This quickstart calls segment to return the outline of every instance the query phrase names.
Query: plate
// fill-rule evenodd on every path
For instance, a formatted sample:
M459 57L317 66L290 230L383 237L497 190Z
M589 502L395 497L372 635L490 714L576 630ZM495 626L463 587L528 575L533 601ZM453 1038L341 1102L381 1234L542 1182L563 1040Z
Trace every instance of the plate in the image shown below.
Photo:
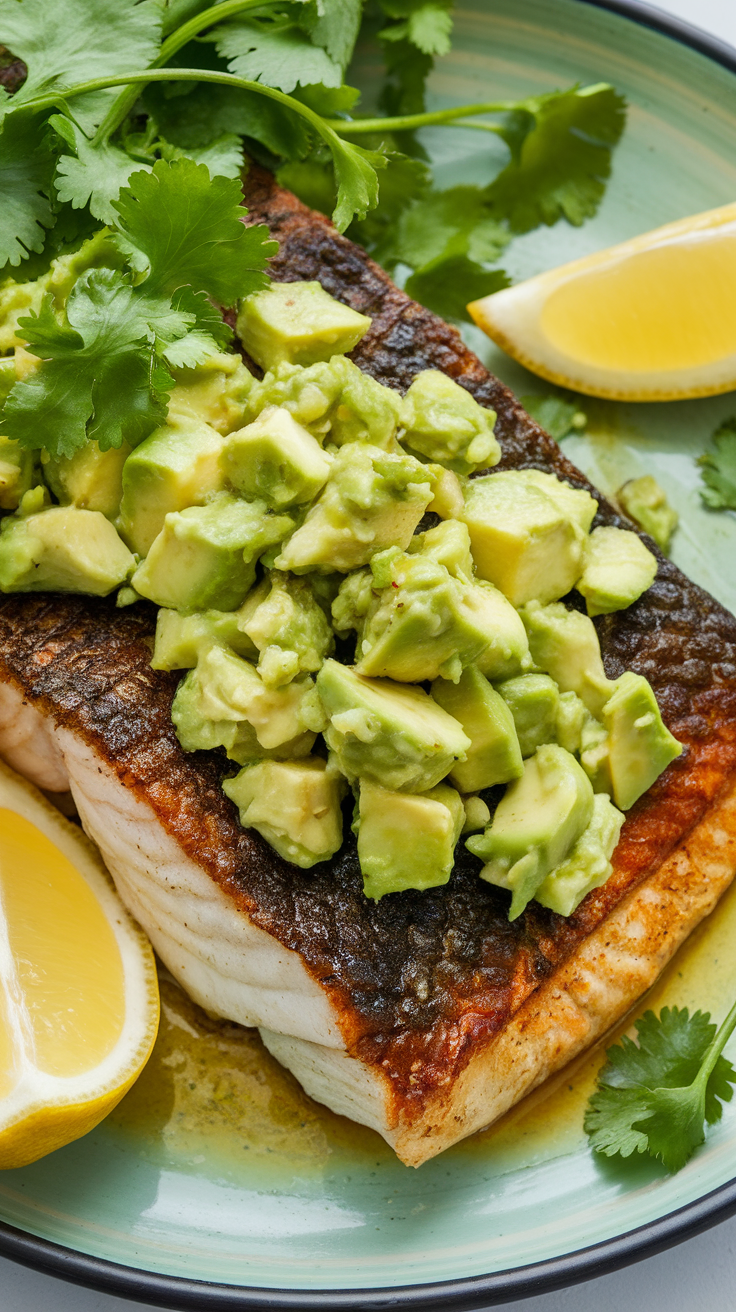
M206 1020L168 980L163 983L165 1021L153 1062L117 1111L92 1134L30 1167L0 1175L0 1250L13 1259L101 1289L176 1308L472 1308L528 1295L602 1273L684 1238L736 1211L736 1102L685 1169L671 1178L647 1160L621 1165L595 1159L582 1133L582 1112L603 1055L599 1047L511 1111L502 1122L414 1171L401 1165L378 1136L312 1103L248 1032ZM690 213L732 201L736 192L736 55L705 37L636 4L552 0L465 0L457 13L455 47L432 79L432 99L439 104L513 97L572 84L611 80L630 102L629 123L600 212L580 230L561 224L516 240L511 250L510 272L520 278ZM678 565L735 609L736 516L706 513L699 500L696 458L719 420L736 411L734 395L699 401L650 406L587 402L588 436L568 439L564 449L606 493L642 470L654 471L683 518L673 553ZM736 993L736 888L684 946L647 1002L657 1009L665 1002L709 1009L720 1019ZM488 177L488 151L501 148L481 134L462 130L424 133L442 185ZM548 390L470 328L467 338L489 366L521 394ZM366 54L359 72L367 90L379 73Z

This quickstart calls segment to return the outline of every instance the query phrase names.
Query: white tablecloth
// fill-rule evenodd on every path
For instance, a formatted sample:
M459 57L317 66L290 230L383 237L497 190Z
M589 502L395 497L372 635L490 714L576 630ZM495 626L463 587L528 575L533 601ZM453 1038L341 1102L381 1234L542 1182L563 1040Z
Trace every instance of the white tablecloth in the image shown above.
M736 1217L685 1244L629 1268L573 1288L505 1305L521 1312L603 1312L619 1312L623 1309L642 1309L646 1312L727 1312L736 1306ZM75 1287L0 1259L0 1312L130 1312L142 1305ZM660 0L659 8L688 21L736 45L736 0Z

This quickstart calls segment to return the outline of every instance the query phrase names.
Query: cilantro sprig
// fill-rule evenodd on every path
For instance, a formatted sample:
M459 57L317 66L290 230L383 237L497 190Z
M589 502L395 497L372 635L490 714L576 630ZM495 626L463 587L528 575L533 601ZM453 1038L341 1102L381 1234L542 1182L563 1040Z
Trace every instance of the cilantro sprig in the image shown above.
M54 255L99 223L115 223L117 200L135 174L183 157L206 164L213 176L236 178L242 166L242 150L278 169L309 199L319 196L341 231L347 229L390 269L407 265L411 293L450 318L465 318L465 300L506 285L497 260L515 232L563 218L577 224L596 210L610 169L611 151L623 127L623 104L610 86L575 88L518 102L496 101L427 112L424 93L430 68L450 49L453 0L220 0L118 0L113 10L102 0L58 0L50 10L43 0L0 0L0 45L15 62L10 95L0 83L0 267L21 268L30 255ZM436 125L473 128L505 141L510 156L507 165L484 186L435 191L417 132ZM357 37L379 41L387 75L378 99L383 115L369 117L356 107L360 95L348 80ZM26 79L17 79L18 60L25 61Z
M736 416L731 416L723 421L714 432L710 448L697 459L702 468L702 479L705 486L701 491L702 501L711 509L725 509L736 510Z
M687 1008L664 1008L658 1017L649 1010L636 1022L638 1044L626 1036L607 1051L607 1062L599 1076L598 1089L590 1098L584 1124L593 1149L607 1156L629 1157L634 1153L647 1153L661 1162L670 1173L680 1170L705 1138L705 1125L717 1123L722 1114L722 1104L731 1100L736 1073L730 1062L722 1056L723 1048L736 1027L736 1004L718 1030L708 1014L697 1010L691 1017Z
M54 456L70 456L92 439L104 450L138 442L164 421L172 379L168 366L193 366L226 344L231 334L209 299L226 306L267 284L266 260L277 249L263 225L245 227L240 181L210 176L206 166L183 159L157 162L150 173L136 172L114 206L117 213L115 240L128 268L93 268L81 276L72 289L62 318L57 315L51 295L46 296L38 314L27 315L18 322L28 348L43 363L11 389L0 420L2 431L28 449L45 449Z

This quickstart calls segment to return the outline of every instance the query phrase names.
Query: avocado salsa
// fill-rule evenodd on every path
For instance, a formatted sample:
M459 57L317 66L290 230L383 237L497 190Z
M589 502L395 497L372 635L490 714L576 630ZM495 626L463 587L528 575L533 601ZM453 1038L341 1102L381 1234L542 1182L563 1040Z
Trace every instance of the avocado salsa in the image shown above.
M664 725L650 684L632 671L607 679L592 617L628 607L653 583L657 562L636 534L615 528L591 528L598 503L587 493L537 470L487 472L500 460L493 415L442 372L420 372L404 397L366 376L347 357L371 322L308 282L272 285L242 300L236 334L265 375L257 380L236 353L215 351L197 367L175 369L166 422L137 445L102 451L93 440L71 457L41 456L0 435L0 591L116 592L120 607L146 599L159 607L152 668L183 671L171 716L184 751L221 749L242 768L222 784L246 827L256 829L284 859L306 869L333 856L343 842L342 802L352 789L359 860L368 898L447 883L459 840L484 862L480 877L511 892L511 920L533 899L568 916L590 890L606 881L625 812L682 750ZM34 284L1 289L0 351L13 347L13 318L34 302ZM37 360L18 345L0 360L0 394L35 368ZM73 282L92 257L83 252L56 262L54 277ZM560 601L574 588L585 600L587 615ZM482 793L504 789L492 816Z

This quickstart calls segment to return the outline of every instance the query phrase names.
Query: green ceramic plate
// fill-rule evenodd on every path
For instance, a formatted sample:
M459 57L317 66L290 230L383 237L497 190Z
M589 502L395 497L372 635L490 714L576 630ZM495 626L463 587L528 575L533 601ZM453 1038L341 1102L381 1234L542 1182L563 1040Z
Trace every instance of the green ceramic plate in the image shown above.
M4 1172L0 1181L1 1248L9 1256L80 1281L173 1307L472 1307L588 1277L672 1242L735 1211L736 1101L688 1166L672 1179L643 1161L624 1169L594 1159L582 1133L582 1111L602 1057L595 1051L512 1112L502 1123L413 1172L400 1164L379 1137L314 1105L247 1032L207 1023L170 983L164 985L165 1020L154 1060L116 1113L88 1137L26 1169ZM602 6L570 0L460 0L455 47L433 80L432 95L439 104L524 95L573 83L611 80L631 103L629 124L599 216L580 230L562 224L515 241L511 273L521 278L674 219L733 200L736 195L736 60L707 40L683 43L685 30L631 4ZM567 441L566 450L606 493L642 470L654 471L683 518L673 554L680 565L733 609L736 605L736 516L706 513L699 500L696 458L719 419L736 411L735 396L687 403L644 406L588 403L590 435ZM719 1019L736 992L736 891L684 947L651 1000L710 1008ZM488 176L487 137L461 131L426 133L442 185ZM470 329L473 347L520 394L547 390ZM367 86L376 72L366 59L362 78Z

